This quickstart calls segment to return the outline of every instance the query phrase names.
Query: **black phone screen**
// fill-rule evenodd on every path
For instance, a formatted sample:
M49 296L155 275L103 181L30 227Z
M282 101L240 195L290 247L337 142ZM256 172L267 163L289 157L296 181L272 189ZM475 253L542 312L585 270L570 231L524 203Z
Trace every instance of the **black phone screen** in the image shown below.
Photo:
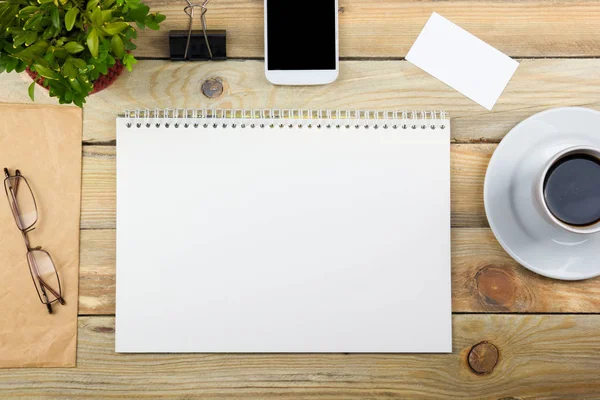
M335 0L306 0L302 1L276 0L266 0L267 7L268 55L268 70L336 70L336 13Z

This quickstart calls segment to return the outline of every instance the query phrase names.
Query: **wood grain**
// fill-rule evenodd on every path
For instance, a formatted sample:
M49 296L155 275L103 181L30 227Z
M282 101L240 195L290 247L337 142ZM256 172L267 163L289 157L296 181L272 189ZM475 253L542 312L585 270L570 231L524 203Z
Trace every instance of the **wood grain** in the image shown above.
M452 295L454 312L468 312L593 313L600 313L600 278L577 282L568 282L553 280L539 276L518 265L500 246L488 228L458 228L452 230ZM81 234L80 304L79 311L82 315L103 314L115 314L115 230L83 230Z
M499 0L477 1L453 0L440 2L433 0L416 1L412 0L339 0L340 52L341 57L404 57L416 39L428 18L434 10L498 49L514 57L545 57L554 56L567 57L600 56L600 4L590 1L553 1L551 6L544 0ZM207 19L209 29L227 29L228 57L263 57L263 0L221 0L210 3ZM138 56L168 58L168 30L187 28L188 18L183 12L183 2L171 0L147 0L152 9L168 16L160 31L145 31L140 34ZM299 7L298 12L305 12Z
M546 278L532 272L521 266L506 253L496 240L491 230L487 228L459 228L452 230L452 295L454 312L506 312L529 313L600 313L600 278L569 282Z
M0 373L0 396L6 398L116 399L121 398L152 399L330 399L429 398L462 399L467 398L488 399L513 398L526 399L595 398L599 392L600 372L600 318L595 316L456 315L453 321L453 354L312 354L247 355L239 354L114 354L114 319L106 317L79 318L78 365L76 369L20 369L5 370ZM470 348L481 341L488 341L499 348L499 359L492 371L484 376L472 373L467 361Z
M81 248L80 315L115 313L115 114L130 108L202 108L443 109L452 115L452 271L453 311L466 314L454 315L452 355L369 355L365 354L275 355L209 354L181 355L115 355L113 317L79 317L78 366L74 369L13 369L0 371L0 398L43 398L236 399L241 398L320 399L431 398L524 399L599 398L600 388L600 278L579 282L560 282L538 276L521 267L503 251L486 225L482 195L485 170L496 143L520 121L537 112L557 106L584 106L600 109L600 58L600 10L598 0L376 0L340 0L341 57L381 59L342 61L340 80L325 87L274 87L264 80L264 62L236 60L224 62L182 63L155 60L141 61L132 75L123 75L111 88L91 97L84 111L84 142L103 146L84 146ZM440 13L514 58L556 57L560 59L524 59L493 112L489 112L407 62L387 60L404 57L432 11ZM220 0L211 2L207 21L212 29L228 29L228 51L231 58L263 58L262 0ZM155 11L163 11L168 18L161 32L142 32L136 56L156 58L168 56L167 30L185 26L181 0L146 0ZM2 73L0 102L28 103L29 77ZM37 103L57 103L40 88L36 88ZM502 313L591 313L584 315L507 315ZM222 84L223 92L213 90L213 81Z
M452 227L483 227L487 225L483 201L483 187L486 168L489 160L496 146L492 144L452 144L451 150ZM114 146L84 146L83 157L82 196L81 225L82 229L115 228L116 224L116 152Z
M236 61L205 63L179 63L164 61L141 61L132 74L126 74L119 78L112 87L91 97L85 107L84 118L84 141L91 143L115 141L115 115L128 109L163 108L242 108L343 109L446 110L452 118L452 137L455 142L497 142L520 121L540 111L559 106L585 106L600 109L600 59L550 59L546 60L523 60L515 75L491 113L406 61L354 61L342 62L340 79L331 85L315 87L279 87L269 84L264 77L264 63L257 61ZM2 102L30 103L26 90L31 80L25 75L2 74L0 80L3 89ZM202 85L213 77L223 80L224 93L216 99L206 97L202 91ZM36 102L55 103L41 88L36 88Z

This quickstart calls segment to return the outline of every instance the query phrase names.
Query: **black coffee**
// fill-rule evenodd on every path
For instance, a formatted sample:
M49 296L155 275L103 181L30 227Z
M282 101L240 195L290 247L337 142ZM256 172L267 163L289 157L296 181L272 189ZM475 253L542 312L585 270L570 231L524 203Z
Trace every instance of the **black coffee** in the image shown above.
M559 160L549 169L544 182L544 197L549 210L558 219L567 224L575 226L584 226L593 224L600 221L600 160L593 156L581 153L569 155Z

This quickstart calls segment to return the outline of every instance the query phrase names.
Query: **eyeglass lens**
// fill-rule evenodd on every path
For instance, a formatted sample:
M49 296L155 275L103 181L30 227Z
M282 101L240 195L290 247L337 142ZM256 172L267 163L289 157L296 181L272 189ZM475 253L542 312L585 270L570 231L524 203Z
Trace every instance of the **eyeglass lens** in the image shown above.
M10 206L17 225L20 230L26 230L32 227L35 223L37 219L37 210L33 194L27 180L21 176L17 175L6 178L4 182L7 195Z
M40 250L32 250L27 253L27 257L33 280L41 300L45 305L56 301L61 298L60 291L60 284L54 264L50 256L46 251Z

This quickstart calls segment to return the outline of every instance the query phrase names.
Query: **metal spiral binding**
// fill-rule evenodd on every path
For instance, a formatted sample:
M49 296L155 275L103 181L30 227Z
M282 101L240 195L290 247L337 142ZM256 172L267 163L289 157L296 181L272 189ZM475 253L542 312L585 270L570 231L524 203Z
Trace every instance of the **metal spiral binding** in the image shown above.
M121 117L125 118L127 128L181 128L187 129L194 128L216 128L239 127L244 129L286 127L293 127L313 129L348 129L364 127L366 129L396 129L405 130L446 129L445 121L449 118L446 112L440 111L416 111L328 110L292 109L216 109L161 109L127 110Z

